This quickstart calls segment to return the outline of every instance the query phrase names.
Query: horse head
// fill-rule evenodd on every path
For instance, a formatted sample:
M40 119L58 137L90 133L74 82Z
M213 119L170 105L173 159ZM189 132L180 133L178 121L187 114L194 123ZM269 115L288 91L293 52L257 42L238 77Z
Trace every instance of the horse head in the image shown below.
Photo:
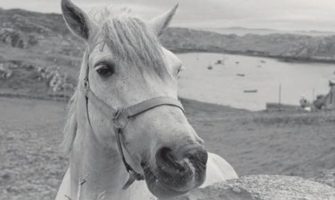
M182 63L175 55L160 44L158 37L162 34L169 24L176 11L177 7L149 21L145 21L126 12L116 14L108 10L95 16L88 15L69 0L62 0L62 6L63 16L70 30L87 44L87 48L80 73L78 87L84 98L87 84L92 95L86 95L87 101L82 110L86 110L90 126L100 148L110 152L123 150L115 161L120 161L122 156L132 170L143 176L150 191L156 196L161 198L170 197L186 193L202 184L205 178L207 155L203 142L189 123L179 103L170 103L162 102L143 110L127 118L122 127L120 138L121 142L118 149L118 137L113 119L115 114L113 110L119 111L145 102L151 104L153 99L163 97L177 102L178 97L177 84L178 77L182 67ZM99 103L95 103L93 96Z

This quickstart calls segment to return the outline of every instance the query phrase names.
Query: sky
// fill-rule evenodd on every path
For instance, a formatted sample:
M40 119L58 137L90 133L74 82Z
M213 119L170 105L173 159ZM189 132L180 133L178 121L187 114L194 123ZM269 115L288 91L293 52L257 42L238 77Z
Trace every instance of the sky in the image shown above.
M335 0L178 0L84 0L71 0L77 5L87 11L93 7L116 6L126 6L132 9L134 12L147 18L153 17L171 8L178 2L180 6L172 25L175 26L199 28L214 28L235 27L258 28L285 30L303 30L307 31L311 30L322 31L335 31ZM19 8L42 12L49 12L60 13L60 0L0 0L0 7L5 8Z

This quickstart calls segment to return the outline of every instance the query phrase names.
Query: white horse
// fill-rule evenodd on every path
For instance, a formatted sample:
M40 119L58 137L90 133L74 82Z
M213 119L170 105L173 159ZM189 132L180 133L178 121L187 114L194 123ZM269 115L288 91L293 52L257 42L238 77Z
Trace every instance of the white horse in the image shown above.
M99 200L166 199L185 194L191 190L200 186L204 187L213 183L229 179L237 178L235 171L227 162L220 157L205 150L203 141L196 133L185 117L184 110L177 97L177 79L182 63L173 53L162 47L158 41L158 36L163 33L175 13L177 6L170 11L146 23L140 19L132 16L126 12L122 12L117 15L108 9L103 10L101 15L89 16L69 0L62 0L62 9L64 18L71 31L82 39L87 45L87 49L84 54L77 88L71 102L68 120L65 129L65 136L63 144L70 156L70 163L57 195L56 200Z

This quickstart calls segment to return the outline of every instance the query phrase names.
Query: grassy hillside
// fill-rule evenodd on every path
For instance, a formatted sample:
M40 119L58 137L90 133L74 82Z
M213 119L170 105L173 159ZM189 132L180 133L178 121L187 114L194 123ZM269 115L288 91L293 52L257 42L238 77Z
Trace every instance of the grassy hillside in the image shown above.
M303 113L305 112L251 112L222 106L203 103L191 100L184 100L183 103L186 107L187 115L197 131L205 140L209 149L223 156L235 167L239 174L271 174L294 175L306 177L311 177L316 175L321 171L325 169L335 169L335 146L333 145L335 141L335 112Z
M30 95L51 96L69 96L72 92L75 85L84 44L71 34L66 27L61 15L57 14L45 14L17 9L8 10L0 9L0 93L10 93ZM163 45L176 52L200 51L223 52L267 56L279 58L298 60L328 61L331 62L335 61L335 36L320 36L314 37L301 35L285 34L277 34L259 35L249 34L242 36L231 34L226 35L222 34L183 28L170 28L161 38Z
M166 34L162 36L162 42L169 48L177 52L197 51L220 52L236 54L270 57L282 59L289 61L304 61L335 62L335 36L315 36L279 33L273 33L265 35L249 34L241 36L234 34L224 34L180 28L174 28L168 30Z

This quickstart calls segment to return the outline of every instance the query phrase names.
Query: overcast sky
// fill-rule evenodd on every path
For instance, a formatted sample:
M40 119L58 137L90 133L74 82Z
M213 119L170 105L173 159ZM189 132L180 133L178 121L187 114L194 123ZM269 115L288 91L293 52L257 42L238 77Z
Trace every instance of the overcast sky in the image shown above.
M251 28L266 28L286 30L308 30L335 31L335 0L178 0L85 0L73 0L74 3L86 10L92 7L99 7L109 5L125 5L131 8L135 12L148 17L154 16L172 7L175 3L179 2L180 7L172 25L176 26L199 27L222 27L241 26ZM60 13L60 0L0 0L0 7L7 8L20 8L43 12L53 12Z

